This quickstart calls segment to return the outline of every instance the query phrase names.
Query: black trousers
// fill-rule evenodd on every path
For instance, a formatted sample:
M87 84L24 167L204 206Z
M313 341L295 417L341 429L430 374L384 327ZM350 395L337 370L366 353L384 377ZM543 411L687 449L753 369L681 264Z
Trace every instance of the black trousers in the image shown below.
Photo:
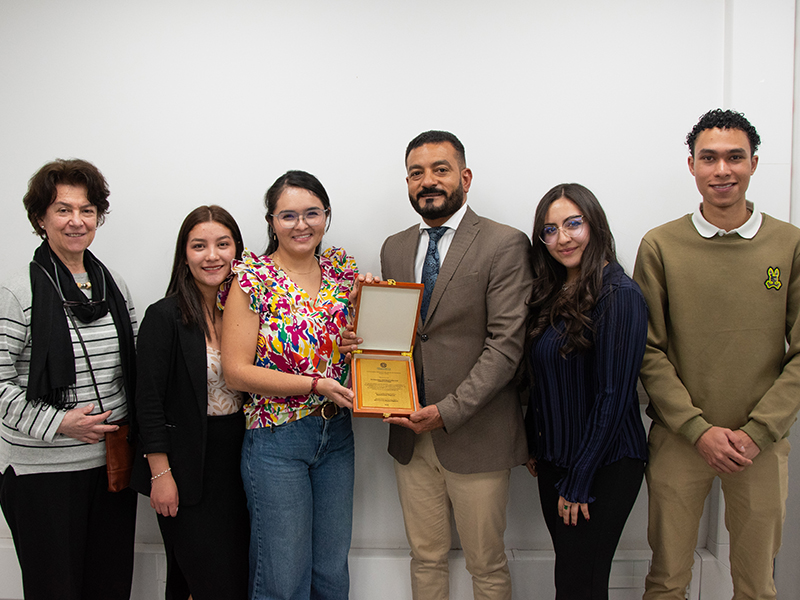
M137 494L130 489L115 493L108 492L106 470L104 466L88 470L60 473L16 475L12 467L8 467L0 480L0 504L12 534L22 573L24 596L27 600L129 600L132 581Z
M624 458L597 470L591 492L596 501L589 503L589 522L579 513L577 525L566 525L558 515L559 493L555 486L568 472L543 460L538 463L538 486L544 518L553 542L556 557L555 570L556 600L607 600L609 576L613 558L624 526L635 502L643 479L645 463L638 459Z
M246 498L240 473L241 450L245 429L242 411L232 415L208 417L202 498L197 505L179 505L177 517L157 516L165 546L167 561L166 600L186 600L191 593L193 600L246 600L248 590L249 544L250 529Z

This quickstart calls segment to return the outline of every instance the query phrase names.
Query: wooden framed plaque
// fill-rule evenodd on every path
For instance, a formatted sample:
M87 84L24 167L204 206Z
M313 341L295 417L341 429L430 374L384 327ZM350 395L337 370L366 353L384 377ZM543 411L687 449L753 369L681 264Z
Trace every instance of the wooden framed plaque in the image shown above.
M423 291L423 284L390 281L362 284L356 308L354 330L364 341L352 355L351 372L354 393L353 412L355 416L383 418L391 416L406 416L418 410L419 406L413 358L412 354Z

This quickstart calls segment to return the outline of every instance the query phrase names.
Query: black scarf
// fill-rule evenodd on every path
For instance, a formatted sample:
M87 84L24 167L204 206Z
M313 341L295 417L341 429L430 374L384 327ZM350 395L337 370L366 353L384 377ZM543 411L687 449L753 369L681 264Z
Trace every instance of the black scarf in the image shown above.
M75 360L68 321L63 300L71 303L69 309L82 323L89 323L101 318L110 311L117 333L124 384L130 415L134 397L135 373L135 345L130 316L125 300L108 269L87 250L84 251L83 263L92 285L92 301L75 284L73 276L45 240L35 252L30 267L32 298L31 331L31 357L26 399L34 405L44 403L60 410L71 409L77 405Z

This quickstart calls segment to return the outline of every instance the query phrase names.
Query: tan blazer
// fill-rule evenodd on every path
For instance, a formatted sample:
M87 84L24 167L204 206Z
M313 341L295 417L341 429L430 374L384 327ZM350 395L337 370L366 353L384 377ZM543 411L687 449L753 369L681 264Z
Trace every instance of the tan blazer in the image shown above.
M466 213L456 232L440 270L431 299L426 322L418 326L413 359L418 380L423 377L427 403L438 407L446 428L433 431L432 436L438 459L447 470L465 474L501 470L526 462L528 454L519 395L512 381L523 354L526 307L532 284L529 259L530 243L523 232L478 216L468 207ZM381 250L382 278L413 283L415 260L419 238L419 227L415 226L386 239ZM389 453L402 464L408 464L413 453L415 434L409 429L393 425L390 430Z

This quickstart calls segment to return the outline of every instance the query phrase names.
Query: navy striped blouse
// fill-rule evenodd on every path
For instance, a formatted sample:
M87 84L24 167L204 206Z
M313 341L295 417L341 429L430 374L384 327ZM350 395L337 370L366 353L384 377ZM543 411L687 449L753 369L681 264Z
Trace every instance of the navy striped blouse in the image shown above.
M605 266L601 294L591 314L595 330L593 347L585 354L571 354L565 359L558 353L564 341L562 322L548 328L531 346L531 360L533 375L526 425L531 455L568 470L568 474L556 484L559 492L568 502L592 502L591 487L596 470L625 457L647 460L646 440L638 402L637 381L646 344L647 328L647 307L638 285L629 278L617 263Z

